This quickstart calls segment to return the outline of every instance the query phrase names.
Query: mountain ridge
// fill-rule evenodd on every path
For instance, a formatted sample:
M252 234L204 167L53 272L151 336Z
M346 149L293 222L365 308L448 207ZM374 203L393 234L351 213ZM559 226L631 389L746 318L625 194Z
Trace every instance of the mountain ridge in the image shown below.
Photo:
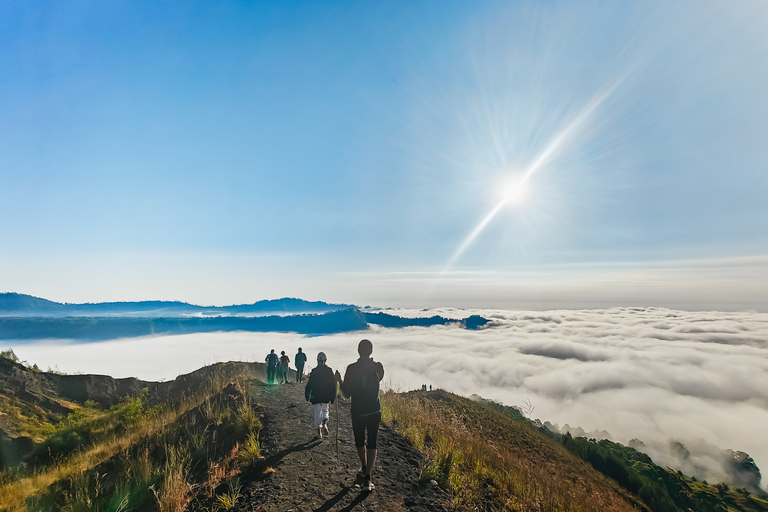
M368 313L353 308L313 314L256 316L172 317L90 317L78 316L56 317L42 317L24 316L20 317L0 316L0 340L76 339L93 341L154 335L174 335L207 332L229 332L234 331L257 332L293 332L308 336L316 336L336 333L368 330L371 324L392 328L415 327L427 327L437 325L457 324L467 329L478 329L488 323L487 319L474 315L463 320L459 320L436 316L425 318L406 318L380 313Z
M263 315L283 313L293 314L300 313L319 313L358 308L351 304L338 304L287 297L276 299L268 299L257 301L251 304L236 304L224 306L202 306L180 301L149 300L145 301L125 301L90 303L60 303L43 298L15 292L0 293L0 316L78 316L145 315L152 312L159 316L168 316L174 312L174 316L191 315L239 315L258 314Z

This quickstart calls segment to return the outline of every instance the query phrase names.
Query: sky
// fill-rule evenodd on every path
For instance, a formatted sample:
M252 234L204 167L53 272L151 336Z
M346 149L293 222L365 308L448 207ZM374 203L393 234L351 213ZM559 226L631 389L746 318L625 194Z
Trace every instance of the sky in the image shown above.
M3 2L0 7L0 289L67 302L162 299L221 306L286 296L378 306L536 309L635 306L768 311L768 65L768 0L653 2L392 1L168 2L74 0L65 2Z
M289 333L201 333L173 336L153 336L84 343L48 340L12 346L19 358L61 371L107 374L117 377L136 376L146 380L171 379L213 362L233 360L262 361L270 349L285 351L292 360L300 346L307 354L312 368L318 351L325 351L330 367L342 370L357 358L356 345L363 336L374 341L374 358L385 366L384 387L399 390L419 389L423 383L468 396L475 394L512 406L533 406L531 417L587 431L589 437L604 437L606 430L612 440L626 444L635 437L643 441L656 464L671 466L712 483L725 479L718 455L724 449L743 451L752 456L764 475L768 464L768 445L764 439L768 418L768 313L692 311L637 307L582 310L517 311L499 310L395 310L396 315L409 316L440 314L449 318L463 318L474 312L491 320L482 330L467 330L455 324L425 328L386 329L373 325L369 331L310 337ZM680 460L668 446L670 438L684 443L693 455L689 460Z

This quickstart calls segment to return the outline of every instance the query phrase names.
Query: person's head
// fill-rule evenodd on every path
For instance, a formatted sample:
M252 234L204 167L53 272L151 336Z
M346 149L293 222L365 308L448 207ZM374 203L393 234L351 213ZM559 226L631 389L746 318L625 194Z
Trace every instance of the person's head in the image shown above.
M319 352L317 356L317 359L318 365L325 365L327 360L326 354L323 352Z
M372 354L373 348L372 342L368 339L364 339L359 342L358 347L358 352L361 357L368 357Z
M272 348L270 353L273 354L274 354L275 350L273 349Z
M281 351L281 355L285 355L285 351Z
M298 349L299 354L300 353L302 352L302 348L300 346Z

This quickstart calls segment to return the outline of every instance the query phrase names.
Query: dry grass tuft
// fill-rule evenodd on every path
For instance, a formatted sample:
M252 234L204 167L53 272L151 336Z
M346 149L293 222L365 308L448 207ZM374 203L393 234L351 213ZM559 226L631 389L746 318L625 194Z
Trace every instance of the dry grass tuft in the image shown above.
M166 450L166 460L160 472L160 480L159 489L153 488L157 503L160 512L182 512L189 500L192 487L188 481L191 461L188 451L183 448L178 448L169 446Z

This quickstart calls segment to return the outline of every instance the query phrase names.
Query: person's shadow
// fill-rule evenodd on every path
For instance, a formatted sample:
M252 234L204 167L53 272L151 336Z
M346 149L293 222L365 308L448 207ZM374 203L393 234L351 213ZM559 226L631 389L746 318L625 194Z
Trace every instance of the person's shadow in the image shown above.
M265 479L264 468L277 466L284 457L291 453L303 451L311 449L322 443L322 439L312 439L312 440L287 448L265 459L260 460L257 464L244 471L241 473L242 481L249 483L258 480Z
M345 487L335 495L315 510L313 512L327 512L340 501L349 493L350 489L349 487ZM370 492L361 492L351 503L338 512L351 512L354 508L356 506L364 501L370 494Z
M322 443L322 439L317 439L317 438L306 442L289 447L269 457L265 461L267 465L272 466L276 465L286 456L292 453L308 450L317 446Z

